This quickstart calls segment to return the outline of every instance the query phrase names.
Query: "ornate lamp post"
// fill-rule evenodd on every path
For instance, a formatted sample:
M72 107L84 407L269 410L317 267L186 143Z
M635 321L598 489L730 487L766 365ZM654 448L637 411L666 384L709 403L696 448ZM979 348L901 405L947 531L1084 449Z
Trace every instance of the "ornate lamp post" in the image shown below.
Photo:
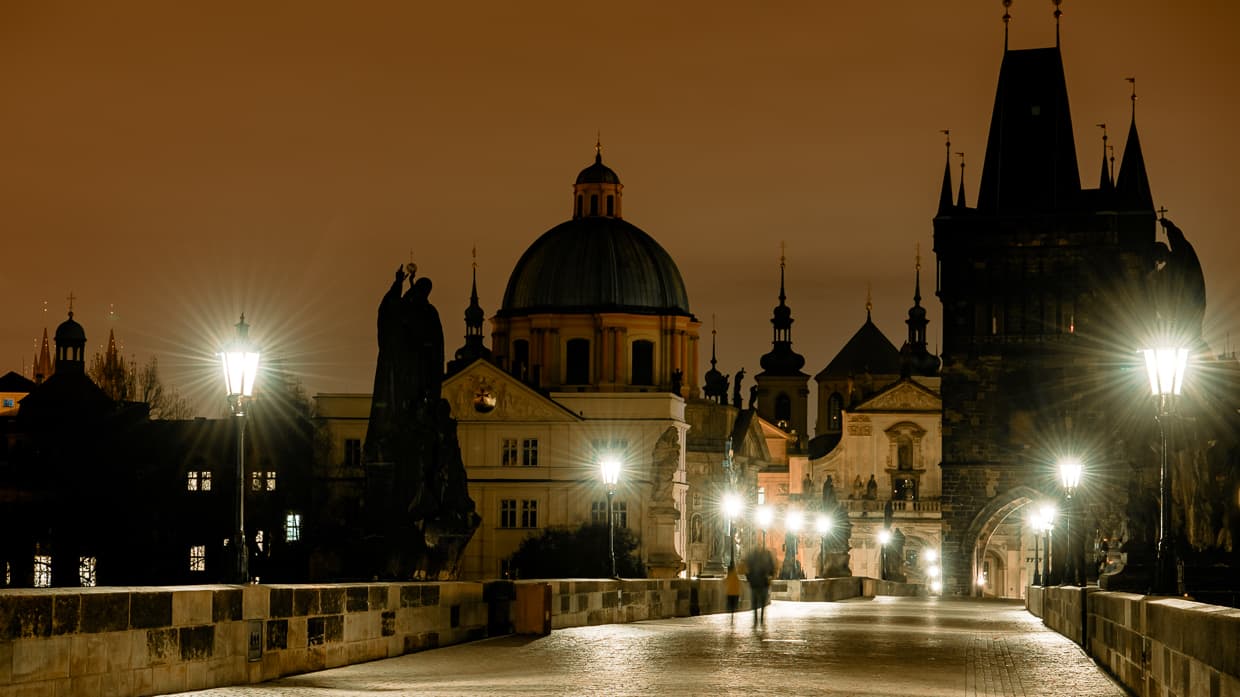
M765 549L767 544L767 530L773 521L774 513L770 506L764 505L757 506L755 517L762 534L762 548Z
M891 534L888 529L884 528L878 533L878 539L880 546L880 553L879 557L880 565L880 580L887 580L886 558L887 554L887 545L891 539Z
M245 488L244 463L245 405L252 397L259 364L259 353L251 344L248 337L248 327L242 314L236 327L237 335L233 341L220 352L227 394L232 412L237 420L236 497L236 528L233 544L236 557L234 567L234 582L243 584L249 582L248 561L248 548L244 526L244 504Z
M819 562L819 577L825 577L826 567L826 538L830 531L832 526L831 518L828 515L820 513L816 519L816 529L820 537Z
M607 517L609 537L609 552L612 578L617 577L617 569L614 542L614 521L613 502L620 474L621 466L619 458L613 455L604 456L601 463L602 478L607 487Z
M1039 543L1044 524L1042 519L1041 514L1037 509L1029 514L1028 522L1029 526L1033 533L1034 547L1035 556L1034 554L1032 585L1040 586L1044 583L1041 574L1039 548Z
M1044 585L1050 585L1050 571L1051 533L1053 528L1056 511L1055 507L1048 503L1042 505L1040 511L1040 517L1044 536L1043 549L1042 581Z
M1167 427L1174 405L1175 397L1181 393L1189 356L1188 349L1176 347L1161 347L1143 350L1152 395L1158 399L1158 413L1157 418L1161 445L1159 503L1160 512L1156 562L1152 593L1159 595L1173 595L1177 592L1175 543L1171 528L1171 472L1168 466L1168 448Z
M743 511L743 502L740 496L731 491L723 496L723 509L727 523L728 559L728 568L731 568L735 562L735 549L736 545L733 527L733 521Z
M1073 512L1073 496L1081 478L1083 466L1080 460L1076 458L1065 458L1059 462L1060 481L1065 495L1064 528L1064 536L1066 553L1064 582L1079 586L1084 586L1081 566L1078 562L1071 529L1071 520Z

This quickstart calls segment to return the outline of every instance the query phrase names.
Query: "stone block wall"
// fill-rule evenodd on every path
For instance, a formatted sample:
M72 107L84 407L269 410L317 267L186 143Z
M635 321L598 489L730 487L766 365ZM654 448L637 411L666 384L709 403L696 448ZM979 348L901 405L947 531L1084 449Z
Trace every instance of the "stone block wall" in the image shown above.
M781 581L772 585L772 599L799 602L823 602L836 601L859 597L873 597L877 595L906 596L924 595L926 589L920 584L908 584L863 577L838 577L840 578L793 580Z
M1049 587L1039 589L1040 608L1031 603L1027 606L1032 613L1042 617L1049 628L1079 641L1081 630L1079 602L1086 602L1086 651L1138 697L1240 697L1240 609L1209 605L1182 599L1090 590L1085 593L1077 587Z

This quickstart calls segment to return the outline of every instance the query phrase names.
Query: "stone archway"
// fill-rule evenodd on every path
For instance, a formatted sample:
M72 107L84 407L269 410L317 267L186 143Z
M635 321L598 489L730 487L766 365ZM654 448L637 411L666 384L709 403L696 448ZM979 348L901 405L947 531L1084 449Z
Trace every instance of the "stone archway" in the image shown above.
M961 544L962 552L969 552L970 573L969 578L972 594L976 594L980 591L976 581L983 566L991 539L1010 516L1029 503L1047 498L1045 493L1032 487L1021 485L1008 490L988 501L973 519L968 528ZM1009 563L1004 565L1008 572L1016 573ZM996 595L1003 595L1002 590Z

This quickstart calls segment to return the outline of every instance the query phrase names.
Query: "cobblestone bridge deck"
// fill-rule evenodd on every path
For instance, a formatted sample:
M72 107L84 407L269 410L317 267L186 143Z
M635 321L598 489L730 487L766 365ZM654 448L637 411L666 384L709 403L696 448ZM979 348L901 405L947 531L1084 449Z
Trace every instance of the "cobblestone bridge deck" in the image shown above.
M773 603L763 624L755 625L751 612L556 630L549 637L508 636L293 677L262 684L185 693L199 696L328 697L381 694L402 695L894 695L909 696L1054 695L1122 697L1125 693L1072 642L1046 628L1018 603L976 600L882 597L831 603Z

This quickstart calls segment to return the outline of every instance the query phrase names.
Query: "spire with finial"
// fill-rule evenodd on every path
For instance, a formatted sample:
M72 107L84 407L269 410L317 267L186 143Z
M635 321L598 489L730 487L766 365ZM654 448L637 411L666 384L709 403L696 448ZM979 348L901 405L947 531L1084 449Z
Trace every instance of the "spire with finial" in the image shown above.
M471 287L470 302L464 313L466 329L464 345L456 351L452 360L448 361L446 375L450 377L480 358L490 361L492 353L484 344L483 327L485 312L480 306L477 289L477 249L475 244L471 250Z
M867 314L867 322L871 320L873 304L872 301L872 283L867 281L867 291L865 307Z
M920 303L921 298L920 287L920 243L915 246L915 275L914 304L909 310L906 322L908 329L908 338L900 351L901 361L901 373L905 378L912 375L927 376L934 376L938 374L940 360L928 352L926 343L927 311Z
M54 365L52 361L50 343L46 326L43 331L42 339L39 345L38 352L32 370L33 374L33 378L36 383L41 383L52 375L54 371Z
M1135 108L1137 97L1134 77L1125 78L1131 84L1132 117L1120 168L1115 180L1115 189L1120 205L1127 209L1145 212L1153 212L1153 200L1135 121Z
M791 327L792 323L791 310L786 304L785 281L786 253L785 243L781 241L779 304L774 308L771 322L773 326L772 350L761 357L761 363L763 370L762 376L792 376L801 375L800 370L804 365L806 359L792 350Z
M1053 14L1055 19L1056 41L1056 47L1060 47L1060 18L1062 17L1063 13L1060 7L1062 0L1053 0L1053 2L1055 9Z
M1004 47L1005 53L1008 49L1008 34L1009 24L1011 17L1009 10L1013 0L1003 0L1004 13L1002 18L1004 25Z
M707 399L711 399L721 404L727 404L728 378L717 369L716 344L716 318L712 313L711 350L710 369L705 375L703 391Z
M939 206L937 216L943 216L949 214L952 208L952 193L950 163L951 151L950 130L945 129L940 131L945 137L946 154L944 171L940 195Z
M1108 154L1110 150L1108 143L1108 135L1107 126L1104 122L1095 125L1102 130L1102 161L1099 188L1104 191L1112 191L1114 187L1114 183L1112 178L1112 174L1108 165Z
M600 217L621 218L621 192L623 187L615 171L603 164L601 157L601 130L596 137L594 162L579 173L574 185L573 218Z
M965 164L965 152L957 152L956 154L960 159L960 176L959 189L956 206L960 209L964 209L966 206L964 182Z

